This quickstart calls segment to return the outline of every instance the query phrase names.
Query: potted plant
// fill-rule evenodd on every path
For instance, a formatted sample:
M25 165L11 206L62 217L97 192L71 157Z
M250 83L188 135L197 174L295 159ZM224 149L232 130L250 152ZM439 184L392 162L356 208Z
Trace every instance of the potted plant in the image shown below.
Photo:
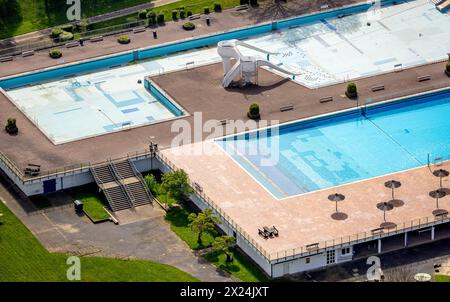
M148 24L151 26L157 25L156 24L156 13L154 11L150 10L147 14L146 16L148 20Z
M157 16L157 22L159 25L163 25L165 24L165 20L164 15L163 13L159 13Z
M347 88L345 93L348 98L352 99L357 98L358 95L357 90L356 84L352 82L347 85Z
M14 118L8 118L7 123L5 127L6 132L11 135L16 135L18 132L18 128L16 124L16 119Z
M57 49L54 49L49 51L49 56L54 59L60 58L62 57L62 53L61 50Z
M220 12L222 11L222 7L220 3L214 3L214 12Z
M184 9L182 9L181 11L180 9L179 15L181 19L185 19L186 15L186 13Z
M204 14L209 14L210 12L210 11L209 7L204 7Z
M446 67L445 71L446 75L450 77L450 61L449 61L446 66Z
M117 40L119 42L117 43L124 44L129 44L131 40L130 40L129 36L125 35L121 35L123 36L119 36Z
M182 28L185 30L193 30L195 29L195 25L191 22L187 22L183 24Z
M260 119L260 109L258 104L254 103L252 103L249 108L247 115L250 119L256 120Z

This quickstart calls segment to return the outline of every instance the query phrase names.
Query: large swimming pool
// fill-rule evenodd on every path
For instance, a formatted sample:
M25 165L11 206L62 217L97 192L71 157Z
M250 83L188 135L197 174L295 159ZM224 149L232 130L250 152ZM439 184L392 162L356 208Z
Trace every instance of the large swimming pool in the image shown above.
M274 133L270 131L242 135L229 137L216 141L244 169L277 198L282 198L396 172L421 166L427 165L429 158L449 159L450 151L450 90L428 95L415 97L390 104L376 105L367 109L365 115L358 111L342 113L310 121L295 123L278 127ZM267 158L276 159L267 165ZM262 150L267 144L269 150ZM266 142L262 143L263 138Z

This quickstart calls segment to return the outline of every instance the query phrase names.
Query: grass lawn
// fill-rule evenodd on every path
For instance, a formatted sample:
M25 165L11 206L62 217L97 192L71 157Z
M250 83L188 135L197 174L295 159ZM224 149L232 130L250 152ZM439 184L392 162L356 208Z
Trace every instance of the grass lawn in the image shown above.
M0 20L0 39L22 34L50 27L67 23L66 11L69 6L63 1L35 0L21 0L16 2L18 3L18 14L12 14L2 23ZM148 2L150 0L90 0L81 1L81 13L83 18L102 14L124 8Z
M435 275L435 281L438 282L450 282L450 276L442 275Z
M191 212L183 207L181 208L175 208L168 212L165 217L166 221L170 223L172 231L173 231L184 241L188 244L191 249L196 250L202 249L211 246L212 242L214 241L214 237L212 235L204 233L202 236L202 241L203 245L199 245L197 242L197 233L194 233L188 225L189 224L188 217Z
M267 281L269 280L265 274L245 255L236 251L232 251L233 258L233 262L229 263L226 262L226 257L225 253L212 252L205 255L204 254L204 258L216 266L238 278L243 281L248 282L256 282Z
M70 266L66 265L67 255L49 253L20 221L4 204L0 201L0 213L5 214L0 219L0 251L0 281L66 281L66 270ZM81 257L81 281L182 281L199 281L188 274L168 265L146 261L122 260L94 257Z
M85 186L78 188L74 189L70 194L75 200L79 200L83 202L84 206L84 211L95 221L99 221L104 220L110 218L109 214L105 210L103 207L107 204L106 203L97 191L95 187L91 186Z

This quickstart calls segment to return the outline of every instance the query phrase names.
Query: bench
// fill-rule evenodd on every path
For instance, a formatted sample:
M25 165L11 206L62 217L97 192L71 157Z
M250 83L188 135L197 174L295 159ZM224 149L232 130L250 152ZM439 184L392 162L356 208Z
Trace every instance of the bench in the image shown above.
M381 228L372 229L371 231L372 235L374 235L378 234L383 233L384 229L385 228L379 227Z
M193 14L195 15L191 15L189 18L189 20L193 20L200 19L201 15L199 14Z
M333 97L331 96L325 96L327 97L323 97L319 99L320 104L321 103L325 103L328 102L333 101Z
M97 37L92 37L88 40L91 42L96 42L103 41L103 36L95 36Z
M308 251L313 250L318 250L319 248L319 243L314 243L312 244L306 245L306 247L305 247Z
M248 4L242 4L244 5L240 5L235 7L236 11L238 11L245 10L249 8Z
M135 28L133 29L133 33L137 34L135 33L145 32L146 30L146 28L144 27L137 27L139 28Z
M34 50L28 50L30 51L26 51L22 52L22 57L25 57L32 56L36 53L35 52Z
M0 58L0 62L5 62L14 60L13 59L13 57L11 56L5 56L7 57L2 57Z
M203 188L196 182L194 182L193 185L196 190L200 192L203 192Z
M269 238L269 234L268 234L264 231L260 229L258 229L258 234L264 238L264 239L268 239Z
M32 164L28 164L28 166L40 168L41 166L42 165Z
M431 75L425 75L417 77L417 82L421 82L431 80Z
M66 43L65 46L67 48L77 47L79 46L79 42L74 41L72 42Z
M381 90L385 90L385 86L383 85L376 85L371 87L372 92L381 91Z
M280 107L280 112L284 112L287 111L295 109L293 108L295 107L291 104L283 106Z

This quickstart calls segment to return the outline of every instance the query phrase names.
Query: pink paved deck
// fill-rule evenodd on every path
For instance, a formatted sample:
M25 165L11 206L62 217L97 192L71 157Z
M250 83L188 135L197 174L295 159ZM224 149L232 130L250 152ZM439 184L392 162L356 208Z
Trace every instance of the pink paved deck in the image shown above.
M278 201L260 185L211 140L204 142L162 151L177 167L185 170L189 175L191 180L200 184L206 194L268 253L273 257L278 252L282 252L314 243L344 237L358 233L369 232L373 229L378 228L383 220L383 212L375 207L378 202L390 200L391 191L384 187L384 182L393 179L401 181L402 185L396 192L396 198L403 200L405 204L386 213L387 220L402 226L404 222L410 224L412 220L416 220L415 225L419 224L417 219L428 217L433 221L432 212L435 208L435 201L427 194L438 187L440 181L431 174L427 167L420 168L358 182L320 191L312 192ZM335 211L335 205L326 198L337 191L345 195L346 199L339 204L339 211L347 213L348 219L341 221L334 220L329 216ZM270 226L275 225L279 231L279 237L266 240L258 235L258 229L265 225ZM440 208L450 210L450 196L440 200ZM207 154L198 155L199 148L210 148ZM444 179L444 187L450 187L450 180Z

